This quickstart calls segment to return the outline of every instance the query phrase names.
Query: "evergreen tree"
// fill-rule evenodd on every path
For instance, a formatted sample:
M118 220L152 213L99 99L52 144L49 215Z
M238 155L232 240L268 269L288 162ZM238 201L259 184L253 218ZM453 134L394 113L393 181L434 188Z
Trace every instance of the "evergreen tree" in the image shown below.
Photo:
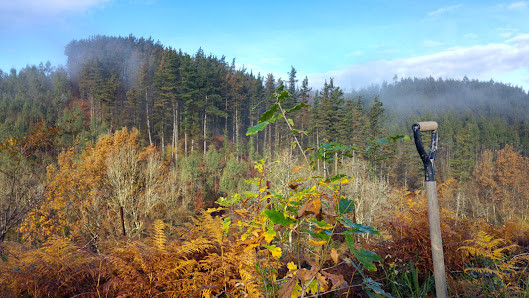
M153 127L155 130L162 149L163 149L167 141L165 137L169 135L168 133L173 126L178 124L173 121L175 114L179 108L178 91L180 76L178 71L180 64L178 57L175 51L169 50L164 53L160 64L154 76L153 84L156 89L156 99L153 105L153 113L152 117L153 121Z
M383 105L378 96L374 98L374 103L370 108L367 114L369 127L369 133L370 137L374 138L378 138L382 137L385 117L384 113L385 111Z
M453 175L461 181L465 181L470 177L474 167L476 158L476 149L478 145L478 126L473 122L468 122L456 133L455 140L456 150L455 150L451 164L453 171Z

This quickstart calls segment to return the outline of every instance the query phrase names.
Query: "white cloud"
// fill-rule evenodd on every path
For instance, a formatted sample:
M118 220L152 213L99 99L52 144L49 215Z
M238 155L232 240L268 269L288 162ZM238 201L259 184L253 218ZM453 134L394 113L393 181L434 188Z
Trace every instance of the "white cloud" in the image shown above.
M454 5L440 8L434 11L428 13L428 16L434 16L446 13L454 10L462 6L462 4L457 4L459 5Z
M77 13L81 13L89 9L96 7L101 7L103 4L113 0L19 0L13 1L8 0L6 1L0 1L0 19L4 19L4 24L11 20L20 23L33 23L38 22L38 19L44 17L44 18L58 16L64 14Z
M312 75L308 77L315 86L321 86L324 80L330 77L334 77L337 84L344 87L346 91L352 88L358 88L389 81L396 73L398 77L426 77L461 78L466 75L470 78L485 80L507 77L514 77L508 75L516 72L525 74L529 64L529 34L521 34L502 43L497 43L467 47L454 48L429 55L389 60L379 60L356 65L352 65L343 70ZM529 86L528 77L519 77L511 82L514 85L520 85L527 90Z
M529 1L520 1L512 3L507 7L510 9L517 9L524 8L529 6Z
M495 32L497 32L498 36L504 39L506 39L510 38L516 34L517 34L518 30L518 29L513 28L509 27L500 27L495 29Z

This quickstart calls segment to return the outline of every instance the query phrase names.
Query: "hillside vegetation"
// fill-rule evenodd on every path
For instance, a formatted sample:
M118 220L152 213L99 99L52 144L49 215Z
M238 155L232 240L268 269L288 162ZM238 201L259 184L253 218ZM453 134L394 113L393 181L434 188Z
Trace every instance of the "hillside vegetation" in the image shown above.
M293 66L286 80L254 73L200 50L191 55L144 38L97 36L68 43L65 52L69 59L66 68L42 64L0 74L0 295L5 297L30 296L112 296L239 297L344 297L349 296L422 297L435 295L422 164L410 138L411 123L430 119L439 122L440 144L436 164L446 270L451 296L526 296L529 292L529 182L529 116L529 95L522 89L491 81L406 78L346 94L330 77L321 90L311 90L307 77L299 81Z

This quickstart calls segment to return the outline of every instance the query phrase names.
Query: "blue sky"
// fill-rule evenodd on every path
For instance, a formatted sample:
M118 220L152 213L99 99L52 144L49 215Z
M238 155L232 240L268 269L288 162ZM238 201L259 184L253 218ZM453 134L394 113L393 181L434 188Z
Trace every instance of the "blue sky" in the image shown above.
M299 81L306 75L314 88L320 88L324 80L333 77L336 83L346 91L387 81L391 83L393 76L408 77L461 78L466 75L470 78L499 81L529 89L529 1L500 2L496 1L342 1L338 0L320 1L229 1L91 0L0 0L0 68L3 72L49 61L55 66L65 65L64 46L73 39L81 39L96 35L151 37L163 44L193 54L201 46L206 53L226 57L229 62L235 57L237 65L262 74L272 73L277 77L287 78L292 64L297 69Z

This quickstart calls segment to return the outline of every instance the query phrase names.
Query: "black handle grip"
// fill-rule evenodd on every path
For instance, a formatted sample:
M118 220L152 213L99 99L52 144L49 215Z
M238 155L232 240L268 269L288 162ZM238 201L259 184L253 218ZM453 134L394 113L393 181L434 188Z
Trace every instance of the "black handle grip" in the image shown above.
M438 137L437 122L420 122L412 125L412 129L414 133L414 138L416 147L424 166L425 174L425 181L435 181L435 175L434 162L437 151L438 143ZM431 138L430 151L427 153L423 146L420 132L425 130L421 128L421 124L425 124L428 123L428 128L435 128L431 130L427 128L427 131L431 131ZM435 125L432 124L435 123Z

